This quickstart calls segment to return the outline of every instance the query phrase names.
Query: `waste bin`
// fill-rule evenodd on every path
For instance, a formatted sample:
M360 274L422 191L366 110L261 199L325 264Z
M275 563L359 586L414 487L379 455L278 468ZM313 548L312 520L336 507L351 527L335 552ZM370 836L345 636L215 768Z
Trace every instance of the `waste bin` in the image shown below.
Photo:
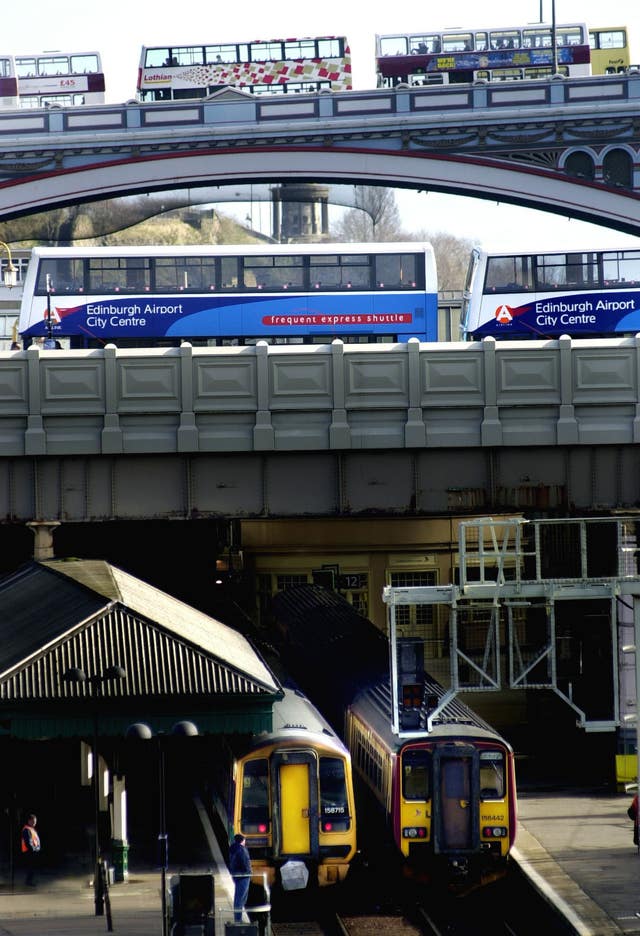
M211 873L200 874L196 873L180 873L176 880L172 878L171 897L172 910L171 917L172 928L170 932L176 936L183 936L194 927L200 927L200 932L208 936L214 936L215 927L214 914L215 909L214 896L214 879Z
M129 846L126 842L119 840L113 840L112 845L112 854L114 874L114 878L115 882L122 882L128 879L128 856Z

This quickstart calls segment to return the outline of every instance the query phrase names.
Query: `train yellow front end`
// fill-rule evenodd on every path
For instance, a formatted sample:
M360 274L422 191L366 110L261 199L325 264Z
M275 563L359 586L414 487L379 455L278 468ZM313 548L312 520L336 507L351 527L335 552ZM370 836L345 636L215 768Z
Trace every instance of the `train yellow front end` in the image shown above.
M328 886L344 880L356 851L356 825L350 754L339 739L329 731L310 731L300 721L287 724L262 740L257 739L253 749L237 761L235 789L234 830L245 834L255 874L265 872L270 888L280 884L285 890L305 886Z

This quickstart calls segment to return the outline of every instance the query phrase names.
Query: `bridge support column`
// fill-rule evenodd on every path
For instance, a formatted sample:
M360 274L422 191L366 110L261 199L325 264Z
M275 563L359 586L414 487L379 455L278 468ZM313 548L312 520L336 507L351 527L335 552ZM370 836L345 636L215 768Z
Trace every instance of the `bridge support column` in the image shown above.
M41 561L54 558L53 537L53 532L61 524L57 521L31 521L26 524L32 531L34 535L34 560Z

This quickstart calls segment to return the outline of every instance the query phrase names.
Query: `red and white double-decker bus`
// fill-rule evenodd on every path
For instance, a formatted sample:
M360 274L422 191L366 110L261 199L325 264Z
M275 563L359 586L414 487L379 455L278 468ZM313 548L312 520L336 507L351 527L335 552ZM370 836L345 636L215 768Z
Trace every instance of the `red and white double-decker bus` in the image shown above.
M16 107L18 102L18 92L14 57L9 54L0 54L0 108L7 108Z
M50 106L72 106L90 104L103 104L105 100L105 79L100 54L96 52L73 52L50 51L33 54L15 55L15 63L20 107L31 108Z

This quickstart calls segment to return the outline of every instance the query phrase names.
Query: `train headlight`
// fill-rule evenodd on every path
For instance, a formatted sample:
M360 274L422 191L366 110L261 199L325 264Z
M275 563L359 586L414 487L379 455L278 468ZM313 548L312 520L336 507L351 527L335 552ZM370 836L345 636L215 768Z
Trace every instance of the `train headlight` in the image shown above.
M507 837L508 832L506 827L496 826L486 826L488 827L483 827L482 832L483 837L488 838L503 838Z
M427 839L427 829L424 827L403 827L402 832L403 838L408 839Z

